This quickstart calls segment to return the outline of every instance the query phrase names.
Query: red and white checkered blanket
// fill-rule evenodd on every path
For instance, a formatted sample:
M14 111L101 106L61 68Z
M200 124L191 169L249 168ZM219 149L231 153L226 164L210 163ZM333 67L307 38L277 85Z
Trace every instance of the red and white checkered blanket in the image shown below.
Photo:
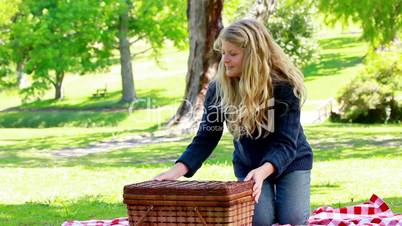
M313 211L313 215L308 219L309 225L331 225L335 226L358 225L363 225L367 226L371 225L390 226L402 226L402 215L393 213L385 202L380 198L377 195L373 194L369 201L362 204L353 206L334 209L330 207L321 207Z
M79 221L67 221L62 224L62 226L124 226L122 225L126 226L130 225L127 217L124 217L122 218L116 218L112 220L97 220Z
M314 226L322 225L339 226L353 225L376 226L402 226L402 214L394 214L383 200L376 195L374 193L369 201L362 204L353 206L334 209L334 208L327 206L321 207L314 210L312 215L308 221L309 225ZM100 220L78 221L66 221L61 226L129 226L128 218L117 218L112 220Z

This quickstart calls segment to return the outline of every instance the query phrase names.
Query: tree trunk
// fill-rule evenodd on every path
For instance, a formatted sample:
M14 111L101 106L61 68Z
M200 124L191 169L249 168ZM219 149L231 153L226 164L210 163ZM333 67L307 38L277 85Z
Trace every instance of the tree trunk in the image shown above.
M125 11L119 16L119 40L120 62L121 66L122 88L122 95L121 102L127 102L131 103L137 99L135 90L133 77L131 57L130 46L128 36L128 14L132 6L130 2L126 0L127 7Z
M55 100L59 100L64 98L64 94L62 88L62 84L64 77L64 72L56 72L56 79L54 83L53 83L55 90Z
M264 23L268 22L269 18L269 17L276 9L278 0L256 0L252 6L251 7L246 16L248 18L253 18L260 21Z
M223 0L188 0L188 5L187 12L190 37L190 51L188 61L188 69L186 77L186 83L185 94L182 102L174 117L168 123L169 126L178 126L183 132L190 132L195 129L199 122L203 111L203 104L209 81L215 75L220 56L213 51L213 44L223 26L221 14L223 6Z
M24 64L21 60L21 62L17 62L16 68L17 78L17 83L19 88L22 89L27 87L28 86L27 82L27 77L25 73L24 72Z

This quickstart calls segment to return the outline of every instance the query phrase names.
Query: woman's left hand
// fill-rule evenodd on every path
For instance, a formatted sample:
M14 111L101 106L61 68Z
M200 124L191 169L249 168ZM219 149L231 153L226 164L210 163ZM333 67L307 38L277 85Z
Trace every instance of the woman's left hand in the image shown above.
M265 179L275 171L274 167L270 162L266 162L261 166L249 172L245 178L244 181L248 181L252 179L254 180L253 193L254 200L257 204L261 193L263 183Z

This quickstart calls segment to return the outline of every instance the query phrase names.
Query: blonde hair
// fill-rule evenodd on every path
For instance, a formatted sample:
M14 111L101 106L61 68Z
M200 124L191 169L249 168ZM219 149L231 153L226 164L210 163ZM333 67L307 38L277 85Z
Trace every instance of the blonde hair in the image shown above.
M303 83L303 76L300 70L295 66L278 45L274 41L264 25L256 20L250 19L246 19L235 22L222 30L214 44L214 49L221 52L222 50L222 41L226 41L244 49L242 73L239 78L232 78L225 76L226 71L223 56L218 66L217 74L214 79L217 85L216 94L219 98L219 103L226 115L226 122L229 130L236 140L245 135L252 137L257 131L257 139L261 136L267 136L269 132L266 128L273 128L273 118L269 118L268 110L269 104L273 99L273 84L282 81L289 83L294 88L293 92L300 100L304 100L305 94L305 89Z

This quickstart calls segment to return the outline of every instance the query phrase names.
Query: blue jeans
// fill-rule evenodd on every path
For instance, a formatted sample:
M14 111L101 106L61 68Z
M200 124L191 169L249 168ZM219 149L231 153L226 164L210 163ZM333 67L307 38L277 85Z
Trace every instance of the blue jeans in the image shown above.
M257 204L256 203L253 219L253 226L260 226L271 225L275 223L297 225L306 225L310 212L310 170L301 170L299 171L295 171L281 176L274 181L264 180L261 194ZM235 174L238 179L242 181L246 176L248 172L244 168L237 164L234 165L235 170Z

